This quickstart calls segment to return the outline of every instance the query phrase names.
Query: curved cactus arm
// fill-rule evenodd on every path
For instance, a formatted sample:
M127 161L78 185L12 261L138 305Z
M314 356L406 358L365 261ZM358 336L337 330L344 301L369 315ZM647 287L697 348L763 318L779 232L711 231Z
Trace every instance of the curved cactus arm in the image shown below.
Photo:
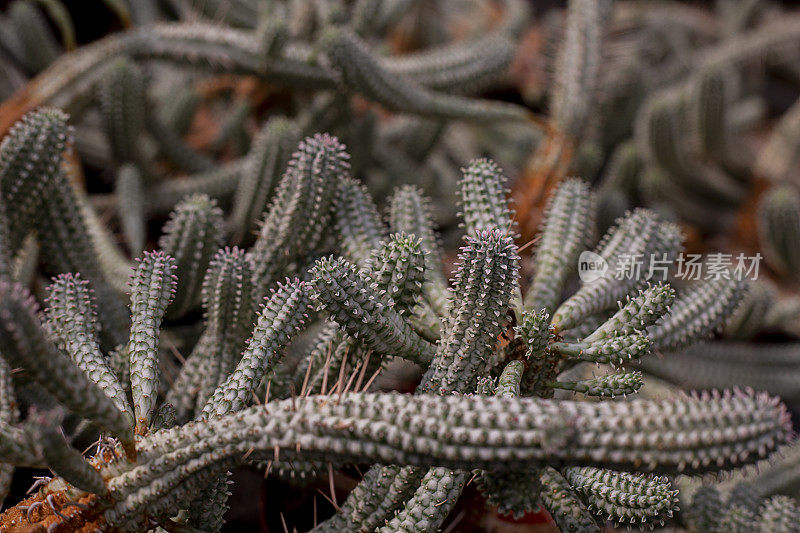
M112 401L70 360L59 351L46 336L37 317L37 306L28 292L22 287L0 282L0 344L3 348L3 355L10 365L24 368L27 375L67 408L91 420L121 439L128 452L132 453L133 433L129 419L115 407Z
M507 180L499 166L491 160L485 159L475 159L462 171L463 175L460 185L460 214L463 219L467 234L474 237L478 232L497 229L514 236L515 230L514 212L509 209L507 197L509 191L506 186Z
M535 254L536 271L524 299L525 309L545 309L552 312L560 302L568 277L576 270L580 253L587 249L594 233L595 199L587 184L580 179L567 179L561 183L547 204L544 221Z
M631 334L638 331L643 331L668 313L670 306L675 298L675 291L667 284L659 283L644 290L640 290L638 294L632 298L628 294L626 304L620 303L620 309L593 332L582 340L586 342L592 342L611 337Z
M45 462L48 468L75 487L82 490L101 496L107 493L104 481L101 475L82 455L79 451L71 447L65 442L64 437L56 427L45 423L40 425L35 431L37 440L41 447Z
M121 167L117 175L115 186L115 195L117 210L122 231L125 236L129 250L134 257L140 255L144 249L147 231L146 224L146 204L144 184L140 171L133 164L126 164Z
M332 205L336 186L347 174L349 169L348 156L343 145L336 138L326 134L317 134L302 141L282 177L274 198L261 225L256 242L250 250L256 269L254 275L256 290L255 296L258 301L266 295L268 287L278 279L279 274L293 257L301 256L312 250L319 244L332 217Z
M547 383L551 387L557 389L575 391L590 396L608 397L623 396L636 393L642 387L643 383L641 372L635 372L611 374L594 378L576 381L569 381L565 382L559 381Z
M500 120L525 121L528 115L524 108L514 105L467 98L433 91L421 85L413 79L399 75L387 69L360 38L345 28L330 28L325 31L320 42L321 48L325 50L332 67L339 76L342 83L350 90L361 94L370 100L377 102L391 110L433 117L469 120L473 121Z
M104 473L114 505L104 514L109 521L135 503L141 512L167 492L204 471L220 472L249 455L272 457L277 453L282 460L315 458L338 463L355 460L417 465L440 465L442 469L484 468L502 472L539 467L544 462L557 462L567 466L588 463L603 467L647 469L671 473L723 469L759 459L792 437L786 408L765 395L731 394L717 397L594 403L494 397L345 393L334 401L328 396L302 397L256 406L225 416L154 433L139 442L139 458L136 463L112 462ZM734 434L729 431L731 422L739 428ZM636 449L629 446L632 438L638 443Z
M634 271L629 276L626 270L631 263L638 260L643 260L648 264L651 257L661 260L670 261L676 257L681 247L682 237L678 226L661 221L657 215L644 209L637 209L619 221L618 225L609 231L594 252L609 266L606 275L582 285L580 289L557 309L553 317L553 323L559 331L569 330L579 324L584 318L613 306L618 301L622 299L633 289L644 284L646 277L645 272L638 275Z
M258 406L222 417L153 434L139 444L140 460L131 475L147 470L149 475L158 476L157 464L170 469L171 454L183 450L197 457L213 450L217 460L243 453L252 447L271 455L276 444L287 457L317 458L339 462L353 459L397 464L436 465L460 469L480 468L506 471L538 465L541 460L569 465L583 462L605 467L644 470L667 473L724 470L763 458L791 438L788 413L779 401L764 394L729 392L715 395L621 402L576 402L521 398L345 393L334 403L326 395L282 400L268 409ZM451 431L442 432L440 422L446 421ZM493 438L486 442L483 435L490 428ZM637 440L637 448L629 448L630 439ZM738 429L734 435L728 430L732 424ZM349 444L340 448L340 437Z
M551 467L545 467L541 473L542 488L540 498L542 504L552 517L558 526L560 530L578 533L598 533L602 531L586 505L577 497L569 483L558 471Z
M344 259L331 257L317 261L312 271L313 279L311 283L312 293L320 308L324 308L338 324L352 336L360 339L378 353L396 355L427 366L432 360L435 350L433 346L414 332L405 320L394 308L388 296L379 294L370 288L370 279L353 265Z
M720 278L704 281L692 287L677 298L671 307L670 314L663 317L647 329L647 336L652 342L653 348L659 350L677 350L709 337L720 328L740 303L747 287L746 282L737 280Z
M241 241L246 235L255 229L257 223L266 209L278 183L282 172L300 138L299 130L293 122L284 118L273 118L268 121L256 135L245 161L234 197L229 223L237 241Z
M120 57L109 65L98 86L99 107L112 152L116 160L124 162L132 162L140 165L145 163L141 147L142 136L145 130L145 118L148 107L146 92L145 75L141 68L126 57Z
M441 315L446 315L448 295L447 290L447 282L441 270L442 254L434 230L430 202L417 187L408 185L399 188L390 199L389 217L391 230L414 235L421 239L422 248L427 254L426 263L430 266L426 271L426 280L424 286L425 295L435 312Z
M650 353L652 342L648 337L640 333L635 333L628 335L621 335L617 337L611 337L590 343L582 342L555 342L550 345L551 351L583 361L598 363L606 363L614 365L620 365L632 359L636 360Z
M461 249L460 262L452 282L452 301L441 341L438 345L433 363L423 378L420 390L441 393L474 391L477 377L484 375L488 371L489 355L493 352L503 325L510 301L516 285L518 262L516 247L511 238L502 231L496 230L478 232L475 238L467 237L467 244Z
M171 319L178 318L199 305L203 278L213 256L222 245L224 238L223 213L216 201L206 195L198 194L186 198L178 204L165 225L163 234L159 240L159 248L167 255L173 258L177 277L177 284L175 294L171 304L167 309L167 317Z
M162 252L145 252L131 279L131 301L130 305L132 320L130 340L127 348L130 360L131 389L133 398L137 433L142 434L147 432L156 403L159 378L158 367L158 351L161 321L175 291L176 279L172 271L176 269L174 259Z
M203 409L202 418L213 418L243 409L252 400L252 392L258 385L263 377L271 371L279 361L281 351L303 326L311 309L311 301L307 284L298 280L278 285L259 313L253 333L235 370L216 390Z
M59 275L48 288L48 307L45 311L48 324L51 330L64 346L64 350L77 365L112 401L117 409L129 418L130 424L134 426L134 416L125 392L118 379L108 367L100 350L96 309L93 300L93 295L87 281L82 279L79 275L68 274Z
M418 83L434 90L464 94L479 94L494 85L507 71L514 56L515 45L507 36L497 33L490 33L475 39L426 49L420 52L385 58L381 61L386 68L397 75L413 79Z
M383 222L366 187L350 177L339 182L333 207L338 237L343 254L352 262L363 267L368 262L372 250L376 248L387 232Z
M611 14L611 2L607 0L598 1L586 0L570 0L568 3L565 39L559 51L556 62L555 84L550 103L551 113L554 121L561 130L574 137L578 137L590 114L600 69L602 44L605 25Z
M626 522L632 525L640 525L646 523L661 522L672 517L678 506L677 490L673 490L667 477L655 477L590 467L570 467L563 470L564 477L572 486L589 504L589 509L594 511L599 515L615 522Z

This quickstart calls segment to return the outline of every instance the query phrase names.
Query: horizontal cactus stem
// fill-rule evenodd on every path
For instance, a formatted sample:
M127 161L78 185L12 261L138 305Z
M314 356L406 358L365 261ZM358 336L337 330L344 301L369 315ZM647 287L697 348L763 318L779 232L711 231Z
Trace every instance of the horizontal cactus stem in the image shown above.
M140 459L130 474L158 476L160 469L190 468L203 455L212 463L240 457L248 451L249 456L314 459L339 463L353 461L507 471L550 464L599 466L616 469L673 473L707 472L744 465L768 456L770 452L791 439L792 432L788 412L778 400L765 394L738 391L667 399L601 403L483 396L456 396L347 393L337 397L321 396L287 399L264 406L255 406L220 418L155 433L139 442ZM729 423L737 419L741 430L730 432ZM123 483L129 474L122 474L111 484Z
M587 345L581 343L559 342L554 342L549 345L549 349L562 355L577 358L581 358Z

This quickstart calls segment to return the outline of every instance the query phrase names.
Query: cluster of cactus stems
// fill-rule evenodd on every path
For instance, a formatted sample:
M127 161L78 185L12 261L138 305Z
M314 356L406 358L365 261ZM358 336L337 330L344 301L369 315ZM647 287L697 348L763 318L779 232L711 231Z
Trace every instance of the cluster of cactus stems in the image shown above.
M716 330L742 297L740 281L707 281L678 295L668 284L609 279L585 284L562 302L560 296L578 252L593 232L593 193L578 180L567 180L552 197L534 260L543 260L530 285L544 296L534 300L521 287L514 224L500 167L486 159L475 160L464 169L460 206L467 236L448 288L440 276L428 275L428 257L438 254L422 196L415 189L400 189L391 203L390 236L368 193L348 176L348 155L332 135L316 135L301 142L284 171L251 250L220 248L222 212L208 196L189 196L175 207L156 251L143 253L130 278L130 327L127 342L113 349L123 356L104 353L100 338L99 306L90 280L78 272L58 275L49 286L44 316L26 289L9 279L0 287L2 357L67 408L96 425L108 439L86 460L51 429L37 432L30 423L3 423L3 459L19 466L45 466L58 475L24 503L27 518L132 531L170 523L185 508L187 527L219 528L224 507L227 470L243 462L265 461L277 471L291 472L295 461L313 471L326 464L377 463L371 470L335 516L317 529L433 530L440 525L476 468L482 489L505 510L519 514L544 503L564 530L575 520L597 529L596 516L636 524L664 521L677 509L676 493L667 479L649 474L699 473L729 469L765 457L791 436L787 413L774 397L747 392L601 403L551 399L557 389L602 397L634 395L642 385L641 373L623 370L626 363L648 357L653 350L683 348ZM619 221L594 249L612 263L627 253L678 253L682 242L678 230L650 211L636 210ZM206 326L173 386L161 397L159 341L162 319L200 305L191 299L200 292ZM392 358L405 358L426 370L414 396L369 392L366 369L378 369ZM27 116L2 145L3 170L29 155L21 146L40 131L67 131L63 115L46 109ZM293 373L305 375L300 389L292 391L278 376L286 346L316 315L326 323L313 348ZM609 364L620 370L583 381L559 380L560 373L581 361ZM328 236L338 240L342 255L305 260ZM276 390L268 404L250 406L263 381ZM290 271L294 262L304 278L277 282L271 270ZM573 256L556 261L552 243L564 243ZM316 221L336 219L333 235ZM49 497L66 494L73 507ZM289 222L302 242L290 240Z
M541 126L526 106L475 97L504 77L526 18L525 2L504 0L505 18L485 36L453 44L431 36L434 46L399 57L378 53L377 39L411 10L423 21L426 4L400 1L310 2L174 2L174 11L199 21L159 23L158 2L106 2L135 27L59 56L59 45L30 1L18 0L0 24L29 24L0 38L0 69L34 79L0 108L21 115L0 141L0 492L8 494L14 466L51 470L0 516L1 531L220 531L226 514L230 471L243 465L299 484L350 465L368 465L360 482L313 531L438 532L471 479L497 511L518 517L545 508L562 531L600 532L606 522L646 528L680 518L690 531L794 531L800 518L797 502L777 493L799 482L791 419L781 399L800 403L800 356L795 342L762 348L747 341L767 328L797 334L800 303L777 299L773 287L723 276L685 285L628 275L578 281L576 274L580 253L591 250L616 273L634 256L673 262L683 251L684 234L671 215L685 216L704 198L725 215L745 201L729 125L730 91L742 90L726 75L733 64L781 52L800 39L796 17L712 45L695 67L663 72L666 87L648 95L604 94L600 47L616 19L612 1L569 1L556 60L548 126L575 142L573 166L591 175L591 150L612 151L597 191L581 178L564 178L551 189L533 248L510 202L510 181L498 160L522 163L516 149L480 136L542 136ZM194 71L213 70L317 95L299 97L297 117L272 115L251 138L247 124L256 107L246 98L235 100L207 150L198 150L184 138L196 115L199 95L189 92L158 106L157 60ZM758 201L759 243L773 271L790 278L799 272L800 196L792 185L779 183ZM724 497L713 487L698 488L689 507L674 478L728 472L772 457L782 449L788 475L777 469ZM97 154L86 129L105 140L98 158L113 167L113 193L88 195L81 186L78 156ZM779 124L767 148L785 157L760 159L764 174L788 174L798 121L792 108ZM450 265L436 230L441 217L459 220L460 253ZM403 364L418 372L412 393L384 390L379 379ZM650 374L700 392L644 395ZM83 453L70 442L67 419L98 440ZM641 107L622 129L609 112L635 98ZM68 43L70 24L56 2L43 2ZM380 114L357 110L372 103L404 117L379 128ZM124 251L97 211L116 210ZM637 186L656 209L632 208ZM682 32L703 32L688 21L668 19ZM166 221L157 240L149 237L153 220ZM638 81L652 65L633 64ZM474 129L448 135L454 122ZM617 139L597 138L606 127ZM168 180L164 168L185 174ZM649 25L634 8L636 25Z

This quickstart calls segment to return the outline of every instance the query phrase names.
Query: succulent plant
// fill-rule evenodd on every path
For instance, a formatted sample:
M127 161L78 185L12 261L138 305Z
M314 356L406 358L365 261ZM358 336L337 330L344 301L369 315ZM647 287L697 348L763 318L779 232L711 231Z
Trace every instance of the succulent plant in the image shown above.
M372 1L105 2L126 29L77 48L69 12L58 0L16 1L0 19L0 109L0 438L0 494L8 494L15 466L50 471L0 515L3 531L219 531L224 528L234 468L257 469L283 482L311 486L328 476L333 509L307 525L315 531L413 532L450 528L463 490L473 480L491 510L516 517L545 510L562 531L601 531L607 522L632 527L682 524L691 531L791 531L798 521L798 463L789 409L800 405L798 346L800 303L782 288L796 282L797 192L790 180L796 151L797 103L785 112L756 158L734 132L754 130L753 111L746 105L758 90L744 75L753 60L790 64L784 74L800 83L790 52L800 39L798 15L770 21L781 9L758 2L719 8L709 25L700 7L652 4L658 22L635 4L575 0L539 21L538 34L523 35L532 18L523 0L463 2ZM487 98L489 89L508 88L526 45L559 37L543 101ZM682 264L685 235L710 265L743 249L764 254L772 282L746 280L728 269L687 284L666 265ZM732 488L709 480L766 460L774 464ZM728 238L737 212L758 228L740 248ZM336 473L359 474L344 500L335 497ZM704 234L716 234L719 251L697 243ZM584 277L586 256L604 271ZM633 270L636 258L649 261L650 269Z

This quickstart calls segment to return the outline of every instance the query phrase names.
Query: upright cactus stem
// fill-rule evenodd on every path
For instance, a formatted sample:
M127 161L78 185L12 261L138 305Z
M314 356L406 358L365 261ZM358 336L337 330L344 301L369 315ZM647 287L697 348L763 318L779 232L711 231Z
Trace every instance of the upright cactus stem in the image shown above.
M535 254L536 271L525 296L525 308L534 310L545 309L552 312L560 301L568 277L576 270L579 255L589 246L594 230L594 199L587 184L577 179L568 179L561 184L547 204L545 219Z
M130 358L131 387L134 403L137 433L143 434L147 433L156 403L159 378L158 359L158 349L161 323L165 312L174 295L177 278L173 273L176 268L174 259L160 252L145 252L131 280L131 307L132 322L130 340L127 348Z
M86 280L81 279L80 275L62 274L54 279L48 290L48 306L46 310L47 324L63 349L85 374L93 380L113 402L116 407L129 418L132 427L134 423L134 416L125 392L118 379L109 368L100 350L98 331L97 315L92 292Z
M504 231L513 236L515 232L514 212L509 209L506 197L509 191L506 187L507 178L503 174L501 169L492 161L484 159L471 161L469 166L463 169L463 177L460 188L462 217L468 234L474 236L479 232L494 229Z
M214 200L207 195L197 194L189 197L178 204L164 228L164 233L159 241L159 248L173 259L177 276L177 287L172 303L167 311L167 316L172 319L182 316L200 304L203 278L213 256L222 245L224 232L222 211Z
M294 258L303 256L319 245L332 217L331 208L337 183L347 175L349 157L336 137L325 134L317 134L302 141L283 174L272 202L263 220L255 243L250 251L255 267L253 278L255 286L255 296L258 300L265 295L270 285L279 279L279 274Z
M13 366L23 368L28 377L44 389L67 408L83 415L122 440L128 454L135 456L133 449L133 429L129 420L103 391L89 379L79 367L59 351L44 332L38 318L38 309L30 294L22 287L0 281L0 340L3 357Z

